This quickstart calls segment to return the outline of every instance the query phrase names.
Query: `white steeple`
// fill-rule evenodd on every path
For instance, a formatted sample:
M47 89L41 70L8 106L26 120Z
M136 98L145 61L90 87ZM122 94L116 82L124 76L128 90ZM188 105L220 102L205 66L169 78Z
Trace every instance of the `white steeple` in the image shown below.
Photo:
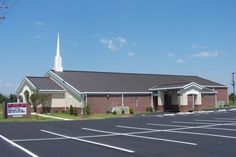
M58 35L57 40L57 44L56 55L54 61L54 70L57 72L63 72L62 61L62 59L60 55L60 43L59 32Z

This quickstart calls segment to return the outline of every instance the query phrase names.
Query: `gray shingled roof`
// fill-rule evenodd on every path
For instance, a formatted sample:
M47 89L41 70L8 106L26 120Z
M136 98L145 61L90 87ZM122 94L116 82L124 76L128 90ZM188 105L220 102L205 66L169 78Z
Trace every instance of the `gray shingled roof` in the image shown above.
M26 78L35 86L37 90L62 90L64 89L55 82L48 77L35 77L27 76Z
M148 88L149 89L157 85L178 84L187 84L193 82L197 83L204 86L225 86L215 82L196 76L171 75L153 74L146 74L124 73L101 72L78 71L70 71L56 72L52 70L51 72L55 73L57 75L62 79L71 85L79 91L84 92L148 92Z

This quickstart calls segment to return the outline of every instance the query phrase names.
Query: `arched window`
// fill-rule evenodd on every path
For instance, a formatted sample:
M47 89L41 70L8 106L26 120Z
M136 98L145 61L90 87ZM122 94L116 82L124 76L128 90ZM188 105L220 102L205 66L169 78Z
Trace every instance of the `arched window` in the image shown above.
M19 94L18 101L22 103L23 103L23 97L20 95Z

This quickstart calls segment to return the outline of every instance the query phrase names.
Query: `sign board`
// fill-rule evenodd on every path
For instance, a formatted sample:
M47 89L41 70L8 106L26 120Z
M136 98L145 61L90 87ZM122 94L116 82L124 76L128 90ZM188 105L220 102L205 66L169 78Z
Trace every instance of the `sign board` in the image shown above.
M27 110L28 105L24 103L7 103L6 107L7 107L6 111L7 113L7 117L23 117L27 116L27 112L28 108Z

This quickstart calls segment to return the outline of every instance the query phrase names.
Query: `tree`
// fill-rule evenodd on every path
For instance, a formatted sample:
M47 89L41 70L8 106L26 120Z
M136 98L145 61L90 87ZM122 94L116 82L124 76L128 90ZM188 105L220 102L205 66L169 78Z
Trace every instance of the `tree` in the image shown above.
M10 94L8 98L8 102L16 102L17 100L17 96L14 94Z
M30 99L31 103L33 106L34 112L37 112L37 108L38 102L37 103L39 96L38 91L34 91L32 95L31 93Z
M229 96L229 100L232 101L234 101L234 97L235 99L234 94L235 93L231 93Z
M40 104L42 104L42 108L43 106L45 110L47 113L46 102L46 95L44 94L40 94L37 90L32 93L34 94L31 94L30 99L30 101L33 106L34 112L37 112L37 106Z

